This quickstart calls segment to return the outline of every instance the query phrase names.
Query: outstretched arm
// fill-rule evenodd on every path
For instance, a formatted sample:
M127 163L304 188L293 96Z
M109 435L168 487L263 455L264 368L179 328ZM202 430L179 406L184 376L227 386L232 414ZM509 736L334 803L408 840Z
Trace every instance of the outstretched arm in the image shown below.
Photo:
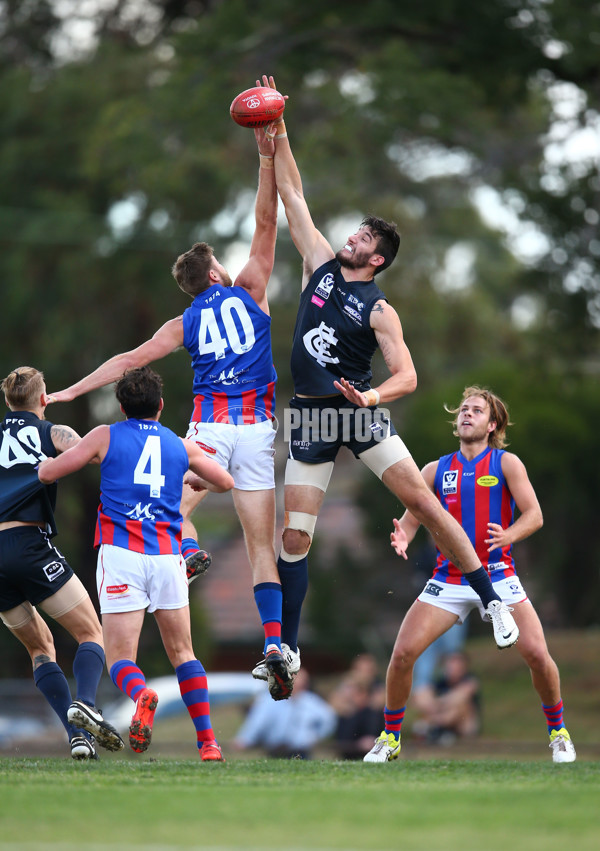
M215 461L209 458L205 454L195 442L181 438L188 455L190 470L193 472L186 475L185 482L195 489L206 489L212 492L222 493L231 490L234 485L233 477Z
M255 205L255 229L251 245L249 259L237 277L235 283L247 290L263 311L268 314L267 285L273 269L277 230L277 210L278 202L275 181L274 161L275 145L262 128L258 128L254 131L259 153L259 174L258 187Z
M110 440L110 426L102 425L95 428L81 439L78 443L56 457L44 460L38 467L38 477L42 483L49 484L80 469L90 462L98 463L102 461L108 448Z
M337 389L350 401L362 407L375 404L389 402L415 391L417 384L417 377L410 352L404 340L401 323L396 311L386 301L378 301L371 312L371 326L374 330L383 356L391 376L378 387L363 393L359 391L344 378L333 382Z
M316 268L334 257L334 252L327 240L317 229L314 224L304 196L301 177L291 149L287 135L285 123L282 119L274 125L275 156L274 160L277 189L284 206L292 240L303 259L303 289ZM276 88L273 77L263 76L263 84Z
M133 350L115 356L106 361L93 372L76 383L65 389L48 395L47 402L68 402L84 394L118 380L127 369L144 366L167 355L183 345L183 324L181 316L167 322L156 332L152 338Z
M542 511L533 487L530 481L524 463L513 453L504 452L501 460L502 470L506 479L507 485L514 499L520 515L513 524L504 529L500 524L488 523L488 536L485 540L489 552L497 548L501 548L524 539L542 527L543 523Z

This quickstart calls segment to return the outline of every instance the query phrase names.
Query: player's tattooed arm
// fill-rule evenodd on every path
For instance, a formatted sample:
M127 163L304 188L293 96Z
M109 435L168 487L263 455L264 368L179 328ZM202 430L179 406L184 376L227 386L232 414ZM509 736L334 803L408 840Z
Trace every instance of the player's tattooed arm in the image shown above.
M82 438L71 428L65 425L53 425L51 429L51 438L57 452L61 453L78 444Z
M386 337L380 336L382 337L378 337L378 341L381 353L387 366L392 371L391 367L393 350L389 342Z

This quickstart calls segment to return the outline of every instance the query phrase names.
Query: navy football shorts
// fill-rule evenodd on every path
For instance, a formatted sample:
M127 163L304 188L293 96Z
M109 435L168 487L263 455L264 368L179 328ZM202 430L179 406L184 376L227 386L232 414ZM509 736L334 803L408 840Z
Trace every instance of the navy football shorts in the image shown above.
M285 436L289 443L288 457L303 462L315 464L334 461L341 446L347 446L357 458L366 450L375 446L383 440L397 434L387 409L375 406L366 408L359 407L341 395L324 398L309 398L293 397L285 414Z
M33 605L37 605L57 592L73 575L73 571L64 557L52 543L47 533L37 526L20 526L0 531L0 611L7 611L28 600Z

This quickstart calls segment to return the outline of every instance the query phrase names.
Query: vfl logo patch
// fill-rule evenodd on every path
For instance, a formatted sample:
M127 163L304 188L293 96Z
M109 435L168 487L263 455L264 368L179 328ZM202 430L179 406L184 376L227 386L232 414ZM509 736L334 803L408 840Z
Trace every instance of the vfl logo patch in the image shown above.
M325 300L329 298L329 296L334 284L334 277L331 273L327 273L321 280L317 285L313 294Z
M428 582L424 590L424 592L432 595L438 597L443 589L439 586L432 582Z
M65 573L65 567L61 562L55 561L50 563L43 567L43 571L47 578L50 582L55 580L56 578Z
M499 484L499 479L495 476L489 475L479 477L476 481L476 484L485 487L492 487Z
M121 585L111 586L107 586L106 591L109 596L120 596L125 594L128 590L128 584L123 584Z
M442 491L443 495L456 494L458 490L458 470L451 470L444 472L442 479Z

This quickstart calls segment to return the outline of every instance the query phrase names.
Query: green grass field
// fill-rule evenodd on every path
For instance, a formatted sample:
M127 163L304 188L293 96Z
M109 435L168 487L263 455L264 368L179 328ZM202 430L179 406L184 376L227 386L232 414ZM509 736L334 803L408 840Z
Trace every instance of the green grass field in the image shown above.
M485 637L469 642L474 669L483 682L484 732L476 742L461 742L446 750L419 746L406 735L400 760L384 765L334 761L332 747L322 747L312 762L257 759L256 753L236 754L229 744L243 717L240 706L215 706L212 720L228 762L205 766L195 755L195 734L187 713L156 722L151 751L138 757L128 749L116 755L103 751L99 763L79 764L70 760L62 729L53 738L12 747L0 757L0 850L9 851L56 851L139 848L152 851L187 848L310 851L325 849L400 849L410 851L586 851L600 848L600 749L598 737L600 631L552 635L548 643L561 671L567 723L579 754L576 764L552 765L544 720L526 668L516 652L499 653Z
M146 851L186 848L223 849L382 849L400 848L404 851L468 851L485 847L488 851L562 851L566 848L595 851L600 843L598 804L600 789L600 761L557 766L547 762L417 760L378 765L324 761L245 760L206 765L197 760L154 759L145 756L137 760L110 760L84 765L63 759L0 759L0 848L24 851L145 847Z

